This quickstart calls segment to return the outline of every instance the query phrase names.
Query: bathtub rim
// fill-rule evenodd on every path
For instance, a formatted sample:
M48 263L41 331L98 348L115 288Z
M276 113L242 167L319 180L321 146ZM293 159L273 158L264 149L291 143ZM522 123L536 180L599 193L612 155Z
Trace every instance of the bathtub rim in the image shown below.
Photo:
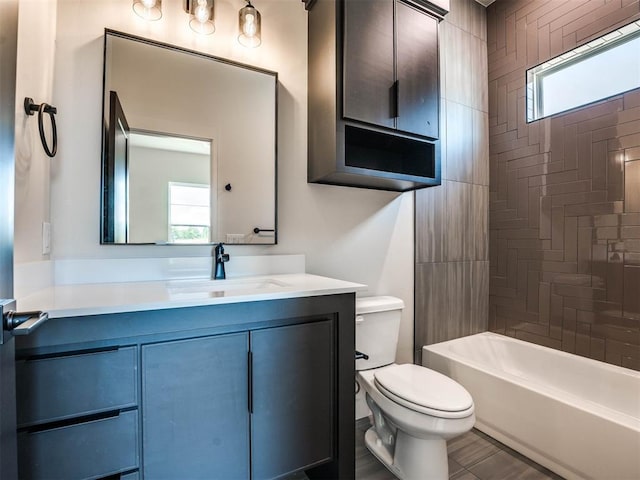
M505 379L523 388L532 390L540 394L549 396L566 405L607 419L623 427L629 428L640 433L640 416L636 417L591 400L586 399L562 389L545 385L534 380L524 379L519 376L480 362L469 360L463 356L453 352L448 348L450 344L464 340L468 341L472 337L485 337L496 338L502 341L524 344L528 348L532 348L575 359L588 364L624 375L640 381L640 372L623 367L610 364L597 360L558 350L493 332L483 332L429 345L422 346L423 350L451 359L477 371ZM425 363L425 357L423 354L422 364L429 368Z

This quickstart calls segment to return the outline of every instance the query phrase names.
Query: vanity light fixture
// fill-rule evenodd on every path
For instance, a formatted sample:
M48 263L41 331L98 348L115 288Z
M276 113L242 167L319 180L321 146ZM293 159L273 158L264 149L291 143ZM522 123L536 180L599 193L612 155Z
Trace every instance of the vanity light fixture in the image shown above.
M161 9L162 0L133 0L133 11L140 17L146 20L150 21L154 21L159 20L162 16L162 7Z
M214 0L184 0L184 9L190 16L189 26L194 32L205 35L209 35L215 32L214 19Z
M261 18L260 14L255 7L251 4L250 0L246 0L248 4L239 11L239 25L240 33L238 37L238 40L240 44L246 47L253 48L258 47L261 43Z

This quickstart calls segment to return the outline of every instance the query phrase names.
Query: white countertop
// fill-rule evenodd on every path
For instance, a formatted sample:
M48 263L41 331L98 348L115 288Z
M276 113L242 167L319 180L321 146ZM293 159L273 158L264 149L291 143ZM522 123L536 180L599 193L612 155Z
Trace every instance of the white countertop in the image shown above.
M365 285L309 274L284 274L248 277L240 277L215 281L202 278L198 279L143 282L106 283L62 285L47 288L17 299L17 306L20 311L42 310L48 312L50 318L56 318L115 313L246 302L347 293L365 290Z

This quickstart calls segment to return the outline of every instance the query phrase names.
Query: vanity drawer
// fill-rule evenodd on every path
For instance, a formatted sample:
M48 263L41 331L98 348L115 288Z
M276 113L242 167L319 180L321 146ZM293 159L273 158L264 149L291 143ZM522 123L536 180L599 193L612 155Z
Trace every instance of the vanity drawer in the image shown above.
M16 362L16 376L18 405L17 410L18 423L20 427L85 415L130 407L137 405L137 346L106 351L23 361Z
M125 471L129 471L138 467L138 411L121 412L118 416L32 433L27 432L19 434L19 479L61 480L99 478Z

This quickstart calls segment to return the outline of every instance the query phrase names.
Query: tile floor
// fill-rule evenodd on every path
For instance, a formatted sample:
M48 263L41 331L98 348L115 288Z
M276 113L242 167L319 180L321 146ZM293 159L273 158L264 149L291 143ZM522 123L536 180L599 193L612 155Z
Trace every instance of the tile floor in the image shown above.
M448 445L450 480L561 480L562 478L481 432L474 429L466 434L451 440ZM396 478L369 452L364 444L364 433L369 427L369 420L366 418L356 421L356 480L395 480Z

